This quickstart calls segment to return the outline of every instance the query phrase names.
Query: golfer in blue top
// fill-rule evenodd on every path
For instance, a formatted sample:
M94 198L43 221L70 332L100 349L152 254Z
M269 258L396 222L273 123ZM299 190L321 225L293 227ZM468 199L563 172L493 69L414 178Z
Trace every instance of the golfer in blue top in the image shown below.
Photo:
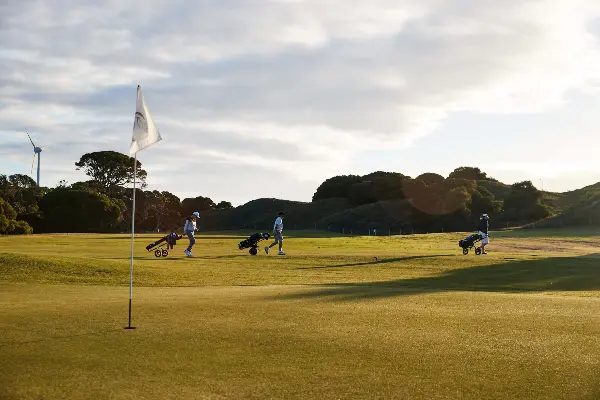
M196 242L195 239L194 234L196 231L196 219L200 217L198 212L194 212L191 216L187 218L184 227L184 234L188 236L190 243L186 250L183 252L189 257L195 257L192 253L192 248Z
M482 250L482 254L488 254L485 250L485 246L489 243L489 233L488 235L489 227L489 218L488 214L483 214L480 219L479 223L479 227L478 229L480 234L482 238L480 249Z

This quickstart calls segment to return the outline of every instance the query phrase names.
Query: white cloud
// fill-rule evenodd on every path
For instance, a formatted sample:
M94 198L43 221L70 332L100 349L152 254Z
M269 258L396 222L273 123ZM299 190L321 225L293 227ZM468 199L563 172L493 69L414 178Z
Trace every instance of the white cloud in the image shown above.
M192 2L159 0L86 2L71 0L29 0L2 5L0 31L0 155L7 156L1 145L8 142L7 134L28 128L57 144L54 155L47 153L52 180L58 181L60 174L71 174L73 163L85 152L110 148L125 152L129 143L136 84L144 86L147 103L166 141L144 155L152 178L171 191L189 192L173 176L215 176L210 185L197 191L210 195L237 194L228 187L247 190L238 198L260 197L266 190L252 171L267 173L281 196L308 200L317 184L331 175L351 172L351 157L365 150L403 148L433 132L453 111L512 114L553 111L569 101L569 93L597 91L600 83L600 51L598 38L589 25L600 16L600 2L588 0L474 1L460 0L362 1L320 0L225 0L218 2ZM161 165L155 172L149 165Z

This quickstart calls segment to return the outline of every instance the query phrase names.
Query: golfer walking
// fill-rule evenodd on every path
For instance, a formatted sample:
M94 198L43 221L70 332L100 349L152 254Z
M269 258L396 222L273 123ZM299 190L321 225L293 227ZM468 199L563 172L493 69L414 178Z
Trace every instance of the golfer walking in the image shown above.
M282 249L283 247L283 237L282 233L283 229L283 220L286 213L280 212L278 217L275 221L273 231L274 231L275 241L269 246L265 248L265 252L268 254L270 248L274 247L275 245L279 244L279 251L278 255L285 255Z
M188 257L195 257L192 253L192 249L196 241L194 235L196 228L196 221L199 216L199 212L194 212L191 216L187 218L184 227L184 233L189 239L189 245L184 252Z
M489 218L488 214L483 214L480 219L479 224L479 234L481 235L482 239L480 249L482 250L482 254L488 254L485 250L485 246L489 243L489 233L488 235L489 227Z

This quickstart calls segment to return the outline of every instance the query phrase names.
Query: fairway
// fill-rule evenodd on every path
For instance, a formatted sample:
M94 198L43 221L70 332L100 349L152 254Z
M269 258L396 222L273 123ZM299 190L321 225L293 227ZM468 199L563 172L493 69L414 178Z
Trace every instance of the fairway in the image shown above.
M600 399L600 230L561 231L532 231L493 232L488 255L463 255L456 242L467 234L441 234L385 237L348 237L315 232L287 232L284 249L288 256L260 253L255 258L236 246L249 232L199 234L193 260L182 256L186 241L181 241L167 258L156 258L144 248L159 235L137 235L134 268L133 324L137 330L126 330L129 289L129 235L42 235L0 238L0 399L183 399L266 398L289 399Z

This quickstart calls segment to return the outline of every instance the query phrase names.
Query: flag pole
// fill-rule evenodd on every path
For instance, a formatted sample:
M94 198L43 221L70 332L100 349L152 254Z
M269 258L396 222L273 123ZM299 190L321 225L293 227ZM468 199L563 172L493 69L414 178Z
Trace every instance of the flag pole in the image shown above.
M133 265L134 243L134 232L135 210L135 202L136 186L137 164L137 153L136 151L134 161L134 169L133 192L132 220L131 244L130 259L130 275L129 308L129 321L128 326L124 329L134 329L136 328L131 326L131 320L132 298L132 277Z
M133 263L135 227L136 190L137 172L137 152L146 148L162 140L160 133L155 124L146 106L141 87L138 84L137 89L136 109L133 126L132 139L130 146L129 155L135 150L134 167L132 210L131 233L130 277L129 292L129 321L128 326L124 329L136 329L131 324L132 297Z

